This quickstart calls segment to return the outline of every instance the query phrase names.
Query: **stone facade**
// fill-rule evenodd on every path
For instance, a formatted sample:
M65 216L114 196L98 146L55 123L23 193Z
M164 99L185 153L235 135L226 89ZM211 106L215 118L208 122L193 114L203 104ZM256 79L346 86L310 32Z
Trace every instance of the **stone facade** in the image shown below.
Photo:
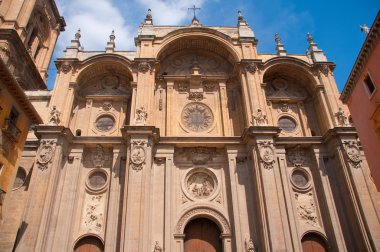
M61 58L57 60L58 76L50 99L48 112L44 114L45 125L37 125L35 132L39 140L30 142L23 158L33 166L24 202L19 204L23 208L17 239L10 242L16 251L74 251L85 237L93 237L101 241L104 251L184 251L187 227L192 220L205 217L218 225L223 251L302 251L302 243L310 234L319 237L328 251L380 251L380 232L377 192L369 178L368 165L358 142L355 130L351 125L341 125L336 113L347 108L340 101L333 75L334 64L328 61L311 36L307 36L310 47L307 55L289 55L277 34L276 39L278 54L258 53L256 49L257 40L252 30L239 12L237 27L218 27L202 26L196 18L189 27L153 26L152 16L149 12L139 30L136 52L114 51L115 33L111 34L105 52L82 52L79 31ZM4 231L0 228L0 246L7 252L4 236Z

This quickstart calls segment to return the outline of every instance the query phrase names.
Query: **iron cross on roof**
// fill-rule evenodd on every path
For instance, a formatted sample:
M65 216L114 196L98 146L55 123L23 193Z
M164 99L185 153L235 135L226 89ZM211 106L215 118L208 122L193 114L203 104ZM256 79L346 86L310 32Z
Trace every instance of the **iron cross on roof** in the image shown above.
M200 10L202 8L197 8L194 4L192 8L188 8L188 10L193 10L194 15L193 19L196 19L196 13L195 15L196 10Z

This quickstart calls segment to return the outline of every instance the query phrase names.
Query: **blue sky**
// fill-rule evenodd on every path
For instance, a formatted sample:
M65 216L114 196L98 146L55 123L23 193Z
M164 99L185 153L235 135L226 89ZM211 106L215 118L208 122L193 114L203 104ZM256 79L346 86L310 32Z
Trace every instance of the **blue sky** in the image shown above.
M134 41L139 25L144 18L148 8L152 9L154 25L187 25L191 22L192 12L187 10L194 5L202 9L196 13L202 25L209 26L237 26L237 10L241 10L244 17L254 31L256 37L259 41L258 48L259 53L275 53L274 33L278 32L288 54L304 54L308 46L305 33L310 32L319 48L323 49L329 61L333 61L337 65L334 74L339 90L342 90L353 65L365 39L365 35L361 32L359 26L363 24L371 25L380 7L380 0L364 0L360 1L348 0L323 0L315 1L295 0L291 1L279 0L231 0L227 1L217 0L83 0L56 0L60 12L65 18L67 24L66 31L61 34L56 47L55 57L62 56L64 48L68 46L77 29L81 27L81 43L85 50L104 50L111 31L115 29L116 37L116 50L135 50ZM49 70L48 86L51 90L55 80L56 70L53 61Z

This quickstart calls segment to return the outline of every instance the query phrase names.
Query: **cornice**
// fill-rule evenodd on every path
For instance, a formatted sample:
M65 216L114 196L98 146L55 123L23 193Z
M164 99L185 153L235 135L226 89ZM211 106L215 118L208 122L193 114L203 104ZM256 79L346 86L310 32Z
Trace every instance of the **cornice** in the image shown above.
M2 60L0 60L0 73L1 79L3 83L7 88L8 90L12 95L13 99L15 99L25 112L26 114L34 124L39 124L44 123L36 110L29 100L24 91L18 83L14 76L10 73L8 68Z
M364 43L358 56L348 78L341 95L340 98L346 104L348 100L358 81L363 69L367 62L376 44L379 43L380 27L380 11L379 11L373 23Z

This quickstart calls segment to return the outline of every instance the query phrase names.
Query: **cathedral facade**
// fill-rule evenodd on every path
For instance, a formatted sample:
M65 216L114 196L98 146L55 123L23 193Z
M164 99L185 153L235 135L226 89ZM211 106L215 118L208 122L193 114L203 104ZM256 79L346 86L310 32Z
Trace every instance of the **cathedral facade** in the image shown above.
M0 244L4 249L7 238L13 251L92 251L159 252L222 251L226 252L283 251L380 251L379 196L370 178L368 167L354 128L350 124L346 107L341 103L333 74L334 67L308 33L309 51L303 55L288 54L276 34L276 54L258 53L256 47L258 40L240 12L236 27L214 27L201 25L195 16L190 26L155 26L149 10L135 40L136 51L115 51L115 33L111 34L105 51L93 52L82 50L79 31L56 64L58 72L53 92L43 91L28 94L45 123L35 127L36 138L29 137L21 162L28 175L22 190L13 191L8 205L17 204L21 212L7 231L0 230Z

